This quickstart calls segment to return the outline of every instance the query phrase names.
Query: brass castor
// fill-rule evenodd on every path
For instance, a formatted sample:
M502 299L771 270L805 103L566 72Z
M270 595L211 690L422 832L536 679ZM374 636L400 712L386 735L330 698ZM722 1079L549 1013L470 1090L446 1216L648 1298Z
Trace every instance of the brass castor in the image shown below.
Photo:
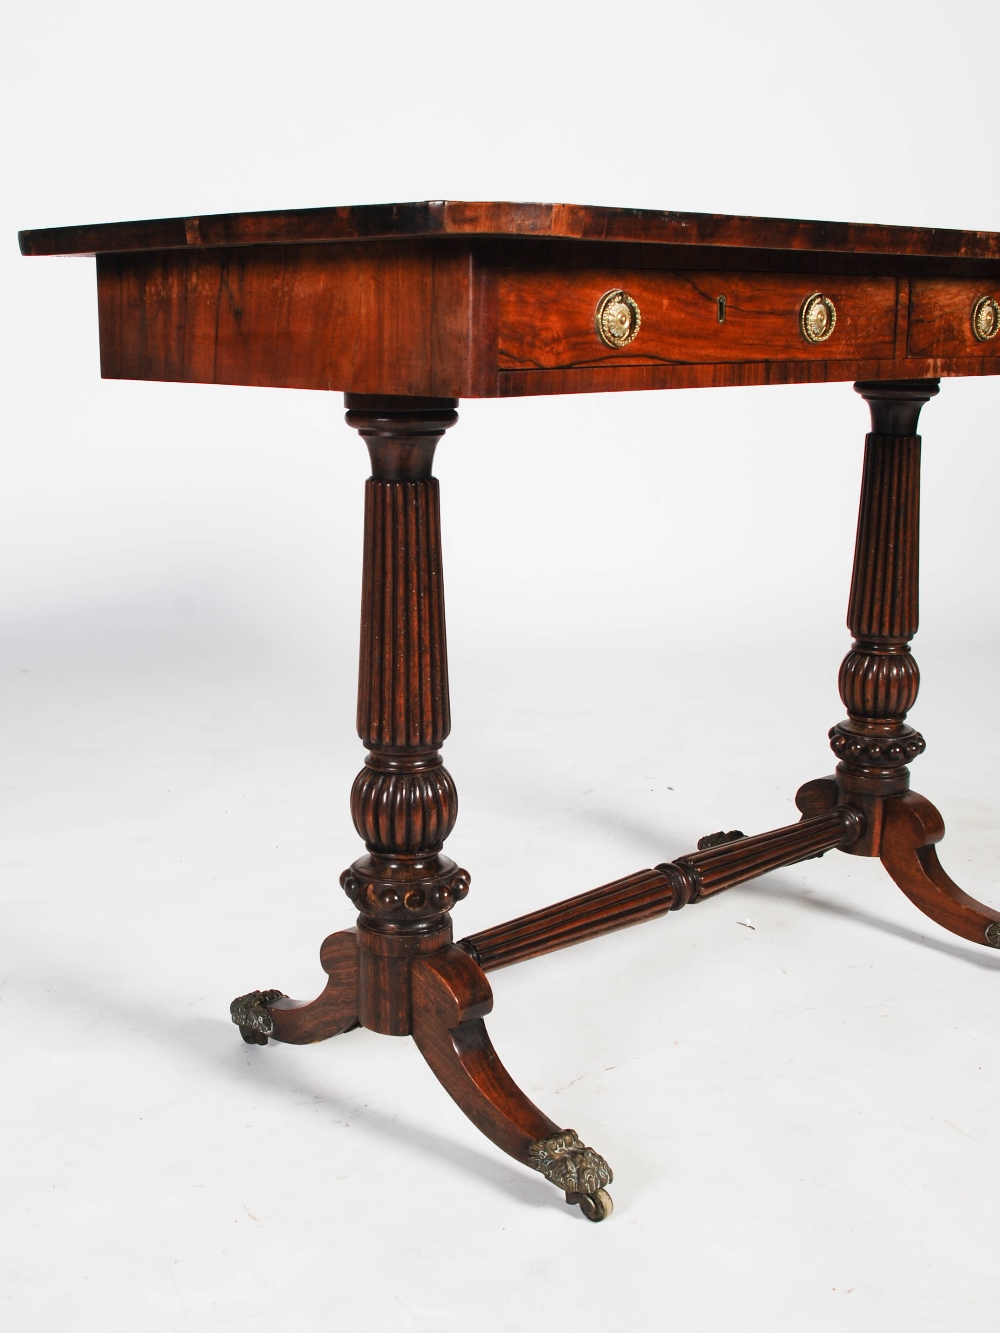
M613 1200L609 1193L603 1188L599 1188L596 1192L590 1194L566 1192L566 1202L572 1205L578 1205L586 1218L592 1222L599 1222L607 1219L613 1213Z
M267 1044L269 1035L273 1032L273 1020L265 1007L279 999L287 998L283 992L273 989L264 991L255 991L234 1000L230 1007L231 1021L238 1026L243 1040L248 1044Z

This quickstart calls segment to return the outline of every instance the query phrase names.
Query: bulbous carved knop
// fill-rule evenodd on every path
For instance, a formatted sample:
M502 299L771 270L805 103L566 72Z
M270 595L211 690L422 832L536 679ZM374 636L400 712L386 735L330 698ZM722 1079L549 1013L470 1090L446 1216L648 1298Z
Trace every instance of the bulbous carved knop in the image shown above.
M412 770L383 771L367 765L357 776L351 792L351 810L355 828L371 851L402 853L428 852L439 849L453 829L456 821L458 804L456 787L450 773L440 764Z
M916 700L920 681L918 665L910 652L889 652L854 648L847 654L840 668L839 685L842 700L851 714L870 719L903 719Z

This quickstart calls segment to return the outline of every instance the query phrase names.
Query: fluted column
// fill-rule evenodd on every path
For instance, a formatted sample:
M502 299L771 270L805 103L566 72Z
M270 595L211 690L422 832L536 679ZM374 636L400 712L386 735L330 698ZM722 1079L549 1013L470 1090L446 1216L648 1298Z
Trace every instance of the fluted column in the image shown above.
M861 854L876 854L880 822L876 799L906 791L909 784L907 763L925 750L924 738L904 721L917 696L920 674L909 644L918 627L920 436L916 433L920 407L939 391L937 380L904 382L860 383L854 386L871 408L872 430L867 437L848 621L854 641L840 668L839 687L849 717L830 730L831 745L839 760L837 780L844 797L869 808L869 834L853 849Z
M438 750L450 729L438 481L430 474L434 451L441 436L457 419L454 400L347 396L347 420L367 441L373 470L366 487L357 731L369 753L351 793L351 816L368 852L343 874L341 883L359 911L359 943L362 949L361 1020L379 1032L409 1032L408 960L419 953L438 950L451 940L449 909L468 892L469 876L441 852L457 816L457 792Z

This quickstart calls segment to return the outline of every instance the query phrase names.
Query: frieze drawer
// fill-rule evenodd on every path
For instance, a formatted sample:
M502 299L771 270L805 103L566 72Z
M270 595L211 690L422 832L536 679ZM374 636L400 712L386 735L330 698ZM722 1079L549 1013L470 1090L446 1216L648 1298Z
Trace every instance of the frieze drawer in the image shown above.
M580 269L539 271L513 270L501 274L499 305L499 365L501 369L550 369L609 364L698 363L785 360L842 360L893 359L898 285L893 277L686 271Z
M911 284L907 345L908 355L916 357L1000 356L1000 287L995 280L914 279Z

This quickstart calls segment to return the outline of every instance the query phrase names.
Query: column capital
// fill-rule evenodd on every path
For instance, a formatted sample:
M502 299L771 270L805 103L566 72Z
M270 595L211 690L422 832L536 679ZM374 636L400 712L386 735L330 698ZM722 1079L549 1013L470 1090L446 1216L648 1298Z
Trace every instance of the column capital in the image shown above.
M412 481L428 479L431 475L435 448L443 433L457 421L457 400L419 397L349 394L345 398L347 424L358 431L368 447L374 478L384 481Z
M888 435L913 436L917 434L917 426L921 408L931 398L939 393L939 379L924 379L908 381L892 381L856 382L854 388L868 403L871 411L872 433Z

